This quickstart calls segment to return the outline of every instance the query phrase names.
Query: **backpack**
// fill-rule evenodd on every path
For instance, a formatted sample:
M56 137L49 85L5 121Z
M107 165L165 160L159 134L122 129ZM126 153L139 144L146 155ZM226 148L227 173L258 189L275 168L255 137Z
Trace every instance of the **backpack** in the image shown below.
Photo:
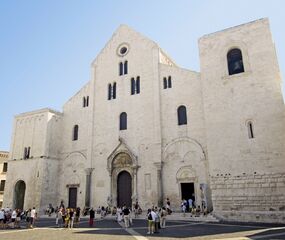
M148 214L148 220L153 220L151 212Z

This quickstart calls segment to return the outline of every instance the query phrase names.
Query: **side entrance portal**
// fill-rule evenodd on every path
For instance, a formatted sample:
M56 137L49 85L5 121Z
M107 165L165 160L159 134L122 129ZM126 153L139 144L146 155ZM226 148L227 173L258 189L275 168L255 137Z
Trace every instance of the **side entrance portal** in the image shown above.
M75 187L70 187L69 190L69 198L68 207L71 208L76 208L77 206L77 188Z
M181 198L187 200L191 198L195 203L195 194L194 183L181 183Z
M117 180L117 206L123 207L121 206L125 205L128 207L132 207L132 179L130 174L127 171L123 171L119 173Z
M21 209L23 210L24 205L24 201L25 195L26 185L24 181L21 180L17 182L15 186L14 193L14 209Z

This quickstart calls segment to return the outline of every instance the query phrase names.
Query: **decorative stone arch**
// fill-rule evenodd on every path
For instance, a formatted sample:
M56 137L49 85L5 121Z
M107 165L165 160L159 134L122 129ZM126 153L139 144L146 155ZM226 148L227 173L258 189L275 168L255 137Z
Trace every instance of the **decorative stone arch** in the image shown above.
M26 188L26 184L24 180L20 179L18 179L15 183L14 187L13 202L13 206L14 210L15 208L22 209L23 211L24 207L25 198Z
M179 142L187 142L194 145L192 146L195 146L195 151L196 149L201 156L202 156L201 160L203 161L206 160L206 155L201 144L197 141L194 139L187 137L181 137L179 138L173 139L173 140L166 144L166 145L163 151L163 158L164 160L167 156L169 148L173 145ZM185 157L183 156L182 156L180 157Z
M117 183L118 175L123 171L125 171L129 173L132 179L132 194L131 198L133 203L138 197L137 192L137 172L139 167L138 164L137 158L130 150L128 146L124 143L122 139L119 139L120 143L110 155L107 160L107 169L109 173L110 179L110 194L107 200L109 205L117 205Z
M191 181L195 182L197 179L197 174L195 170L193 169L191 165L187 165L180 168L176 173L176 179L177 183L183 182L187 182Z

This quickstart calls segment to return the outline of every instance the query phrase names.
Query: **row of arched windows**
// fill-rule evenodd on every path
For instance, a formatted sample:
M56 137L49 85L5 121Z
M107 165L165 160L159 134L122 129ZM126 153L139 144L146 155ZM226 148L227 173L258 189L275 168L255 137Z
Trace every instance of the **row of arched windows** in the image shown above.
M83 100L83 108L86 107L90 106L89 105L89 96L87 96L85 97L84 95Z
M177 113L178 125L187 125L187 111L185 106L183 105L182 105L177 108ZM119 120L119 130L126 130L127 128L127 114L126 112L122 112L120 115ZM252 120L247 122L248 135L249 139L253 139L254 137L254 132ZM73 130L73 141L79 140L78 139L79 127L78 125L74 125ZM30 156L30 147L25 147L24 152L24 159L28 159Z
M125 62L120 62L119 65L119 76L120 76L128 74L128 61L123 61Z
M135 78L131 78L131 95L138 94L140 93L140 76L137 76L135 80ZM109 83L108 86L108 100L115 99L116 99L116 91L117 87L116 86L116 82L112 83L114 84Z

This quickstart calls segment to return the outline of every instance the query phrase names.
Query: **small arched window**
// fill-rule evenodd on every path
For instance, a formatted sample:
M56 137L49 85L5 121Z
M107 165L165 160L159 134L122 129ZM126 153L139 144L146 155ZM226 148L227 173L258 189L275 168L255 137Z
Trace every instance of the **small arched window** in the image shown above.
M237 74L243 72L244 72L244 68L243 63L242 53L240 49L236 48L231 50L227 53L227 57L228 69L229 75L232 75Z
M112 88L111 84L108 84L108 100L111 100L112 96Z
M168 76L168 88L172 88L172 83L171 76Z
M119 74L120 76L123 75L124 66L122 62L120 62L119 65Z
M79 126L77 125L76 124L73 128L73 141L74 141L78 140L78 136Z
M135 79L133 78L131 78L131 95L134 95L135 93Z
M120 130L126 130L127 128L127 114L124 112L120 114Z
M140 92L140 78L141 77L137 76L136 85L136 93L139 94Z
M83 97L83 107L86 107L86 99L87 98Z
M124 64L124 75L127 74L128 74L128 61L125 61Z
M87 96L86 99L86 107L90 106L89 105L89 96Z
M182 105L180 106L179 106L177 110L178 120L178 125L186 125L187 123L187 118L186 107Z
M167 78L165 76L163 79L163 88L166 89L167 87Z
M113 85L113 93L112 96L113 94L113 99L116 99L116 82L114 82Z
M249 139L255 138L254 137L254 132L253 125L252 121L248 121L247 124L248 135Z

